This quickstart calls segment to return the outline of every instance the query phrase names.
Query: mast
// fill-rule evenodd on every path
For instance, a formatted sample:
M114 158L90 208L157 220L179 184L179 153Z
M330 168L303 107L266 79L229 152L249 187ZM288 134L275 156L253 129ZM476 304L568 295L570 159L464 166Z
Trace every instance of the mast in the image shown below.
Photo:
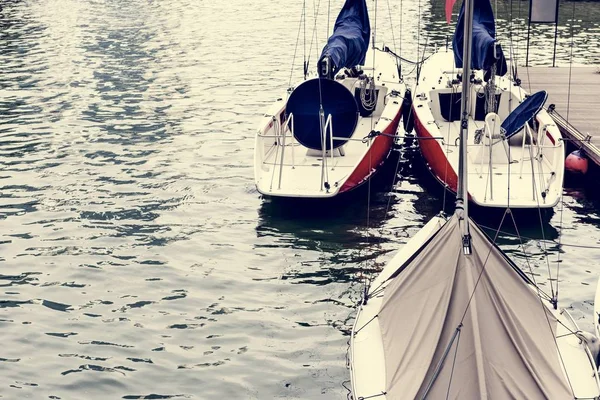
M474 5L474 0L465 0L464 20L463 62L462 85L461 110L460 144L459 151L459 166L456 208L455 212L459 218L463 220L462 227L462 232L463 250L465 254L471 254L471 238L469 230L468 201L467 162L467 148L468 130L470 82L471 70L473 13Z

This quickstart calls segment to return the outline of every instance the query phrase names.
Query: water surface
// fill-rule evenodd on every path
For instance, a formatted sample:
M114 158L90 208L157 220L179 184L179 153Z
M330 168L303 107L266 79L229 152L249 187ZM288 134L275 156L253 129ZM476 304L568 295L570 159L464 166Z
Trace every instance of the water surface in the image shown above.
M345 398L347 342L364 277L371 276L442 207L443 196L425 185L414 149L396 153L387 169L369 191L360 191L345 204L301 206L262 199L253 187L253 139L256 126L265 108L299 77L304 55L314 64L327 30L327 10L321 2L314 44L296 48L303 2L227 1L16 0L3 2L0 17L0 316L3 344L0 354L0 397L69 399L142 398L320 399ZM522 230L533 268L543 281L547 275L540 238L550 239L551 260L561 257L560 300L586 328L591 328L591 308L600 257L598 248L582 249L573 245L600 246L598 203L583 190L566 189L564 212L555 211L543 237L535 227ZM414 1L379 3L377 38L409 59L417 60L425 44L443 46L451 29L444 23L442 5ZM598 3L576 2L574 63L599 63ZM558 59L563 63L570 61L569 3L562 3ZM533 61L547 65L550 42L541 41L551 28L537 25ZM514 237L503 235L499 244L523 266L525 256ZM507 37L509 2L498 2L501 33ZM307 37L310 42L316 6L308 0ZM524 13L510 19L522 32ZM410 82L411 65L403 67ZM561 231L563 246L556 245Z

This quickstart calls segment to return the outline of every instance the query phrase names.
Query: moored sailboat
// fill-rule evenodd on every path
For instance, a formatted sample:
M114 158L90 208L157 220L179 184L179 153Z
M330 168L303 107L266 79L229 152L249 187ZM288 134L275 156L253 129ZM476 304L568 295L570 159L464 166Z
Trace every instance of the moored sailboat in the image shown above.
M402 81L397 57L387 49L377 49L373 43L369 47L370 35L369 16L365 0L347 0L337 18L334 30L319 59L317 77L306 77L304 81L292 88L265 113L256 135L254 165L256 187L263 195L291 198L328 198L353 190L367 181L383 163L391 151L400 119L405 87Z
M566 310L557 310L555 297L545 295L532 279L513 263L469 217L468 186L470 182L468 155L468 110L470 87L464 85L461 99L458 152L457 197L455 214L448 219L436 217L429 221L388 264L367 289L359 306L350 341L350 362L353 399L582 399L599 398L600 390L596 362L587 343L588 334L583 335ZM473 0L465 0L465 38L470 38L472 28ZM465 40L465 75L470 76L470 39Z
M562 193L564 168L565 148L560 131L546 111L542 107L546 97L540 94L534 107L519 107L530 95L506 74L508 69L501 47L495 39L495 24L491 5L488 0L475 1L473 20L474 30L472 47L472 69L467 74L464 68L461 30L465 20L463 8L460 14L453 42L453 50L441 50L431 56L423 64L414 93L413 110L416 133L424 160L436 179L450 191L456 194L458 165L458 143L461 119L461 92L466 84L471 99L464 111L468 114L467 124L470 138L465 161L469 166L469 200L482 207L517 208L552 208L557 204ZM523 121L510 132L506 130L507 120Z

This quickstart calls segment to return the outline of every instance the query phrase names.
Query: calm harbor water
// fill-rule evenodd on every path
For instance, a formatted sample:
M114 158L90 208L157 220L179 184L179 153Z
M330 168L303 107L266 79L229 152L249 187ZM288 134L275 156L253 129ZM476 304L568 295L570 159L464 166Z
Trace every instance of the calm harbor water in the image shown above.
M265 108L299 77L299 68L290 74L303 2L168 0L161 1L119 0L5 0L0 7L0 332L0 398L13 399L156 399L179 398L202 399L345 399L347 341L361 287L361 277L379 268L442 207L443 197L426 185L415 150L398 151L374 185L368 209L368 190L359 192L345 204L302 204L274 202L260 197L253 185L253 139L256 125ZM600 204L582 188L566 188L563 211L558 208L544 229L551 261L561 258L560 305L569 308L584 328L590 329L595 284L600 268ZM414 61L425 44L443 46L451 29L445 24L441 2L379 2L377 38ZM563 64L570 62L572 31L574 63L600 64L600 3L575 2L576 23L570 24L574 3L563 2L558 59ZM526 2L519 5L498 2L500 39L511 33L518 58L524 57L523 32ZM532 266L541 281L547 278L541 234L534 224L520 228ZM551 64L553 28L536 25L533 62ZM327 32L326 9L322 1L314 46L307 46L313 65ZM523 266L526 259L515 238L503 234L499 245ZM309 0L307 38L310 42L316 6ZM294 63L300 67L304 53L301 43ZM339 1L332 2L331 21L336 16ZM404 66L410 81L411 65ZM561 231L563 247L556 245ZM394 180L396 161L400 171Z

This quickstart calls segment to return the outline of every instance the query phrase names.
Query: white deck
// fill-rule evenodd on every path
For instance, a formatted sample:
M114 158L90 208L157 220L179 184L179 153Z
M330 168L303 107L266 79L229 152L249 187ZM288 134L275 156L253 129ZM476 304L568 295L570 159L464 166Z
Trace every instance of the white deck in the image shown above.
M483 94L484 83L471 83L471 100L468 130L468 190L472 201L481 206L518 208L551 207L557 204L562 193L565 149L560 132L546 111L542 110L536 117L537 122L542 128L538 132L525 129L509 140L495 141L492 146L484 139L478 144L474 143L476 130L484 128L485 121L474 120L475 110L475 98ZM451 173L458 174L458 142L460 121L449 122L441 115L439 95L453 94L459 96L462 89L461 83L451 83L462 69L453 69L454 62L452 52L443 51L434 55L424 64L420 80L414 91L415 95L413 107L416 119L420 121L427 132L416 132L420 136L431 136L444 138L439 140L420 141L420 146L437 144L449 163ZM496 94L500 96L498 106L499 124L527 95L522 88L514 86L509 79L496 77ZM434 172L438 179L448 184L448 167L443 167ZM441 160L426 160L429 166L440 165ZM474 79L481 79L483 75L479 71ZM510 152L510 159L505 155Z
M288 133L285 145L272 144L265 153L261 168L262 173L257 175L256 183L260 191L275 196L282 196L313 197L320 194L324 197L333 196L344 181L352 172L369 147L369 142L363 143L362 139L367 136L372 129L372 120L368 118L360 118L352 139L341 147L345 155L341 155L338 149L334 150L332 158L330 152L326 152L324 169L322 166L323 157L322 152L308 149L300 144ZM321 175L324 171L324 181L329 183L331 188L328 194L321 184Z
M357 126L349 141L331 153L308 149L296 141L287 124L280 122L285 120L285 99L278 100L268 111L261 122L256 136L255 155L255 182L259 193L271 196L303 198L322 198L335 196L347 180L369 153L370 147L377 139L363 140L372 131L384 132L397 118L401 109L405 86L400 82L395 59L390 53L369 49L363 70L366 75L375 76L376 88L379 92L378 100L374 113L368 117L359 117ZM356 78L335 79L353 92L359 83ZM373 171L368 171L363 178L368 178ZM392 150L390 145L387 151ZM378 164L371 167L377 168Z

